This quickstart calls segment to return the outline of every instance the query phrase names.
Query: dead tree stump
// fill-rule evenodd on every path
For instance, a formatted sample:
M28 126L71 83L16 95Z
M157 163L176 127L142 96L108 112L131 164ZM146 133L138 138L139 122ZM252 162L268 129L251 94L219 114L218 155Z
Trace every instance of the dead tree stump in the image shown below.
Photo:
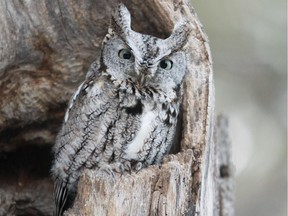
M102 40L106 33L112 9L117 2L116 0L84 0L80 2L75 0L62 0L20 1L0 0L0 154L0 167L2 171L0 175L0 215L52 215L52 183L49 179L49 169L45 168L46 174L35 175L31 170L36 163L27 164L18 161L19 156L7 161L3 159L6 154L12 154L20 148L27 149L27 154L34 148L50 147L54 142L56 134L61 124L69 98L83 79L90 63L99 56ZM178 153L166 156L163 165L149 167L139 172L113 178L105 173L86 170L79 184L79 190L74 206L65 214L70 215L184 215L218 216L233 215L233 185L231 173L229 142L221 138L224 133L226 138L226 128L221 126L214 131L214 90L211 55L207 37L197 16L188 0L129 0L122 0L131 12L133 30L164 38L168 36L177 20L183 18L189 20L192 31L186 49L188 67L184 85L185 87ZM16 175L6 175L14 160L22 164L15 169ZM32 158L38 155L37 151L28 156ZM39 194L45 196L39 200ZM51 157L46 162L50 163Z
M114 177L100 171L86 170L79 184L78 195L73 208L66 214L70 216L83 215L154 215L167 215L171 216L182 215L193 215L212 216L233 215L233 207L231 200L231 189L226 181L230 181L230 167L229 142L225 140L227 134L224 119L219 119L213 140L214 118L214 91L212 71L210 51L207 38L193 9L189 3L185 1L148 1L145 5L136 0L131 2L132 13L142 14L145 18L148 14L151 21L151 27L162 28L164 23L164 32L171 31L171 28L177 20L183 18L191 21L190 26L192 30L186 51L188 67L184 88L185 94L182 117L181 128L180 152L166 156L163 164L159 166L152 166L140 172ZM215 147L216 140L220 141ZM144 30L134 27L139 31Z

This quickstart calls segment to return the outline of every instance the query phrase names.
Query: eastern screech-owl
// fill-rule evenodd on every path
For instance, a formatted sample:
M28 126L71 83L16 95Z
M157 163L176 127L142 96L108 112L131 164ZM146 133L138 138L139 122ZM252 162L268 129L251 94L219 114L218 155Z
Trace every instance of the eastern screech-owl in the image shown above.
M171 36L166 39L162 39L136 32L131 29L131 17L129 12L123 4L119 4L112 16L111 25L104 40L99 66L94 63L89 69L86 79L79 87L70 102L61 131L58 135L54 150L55 159L53 164L52 171L55 182L55 202L56 206L55 215L62 215L63 211L69 207L69 203L73 201L77 188L77 182L84 168L103 169L111 173L134 170L138 171L144 167L161 162L163 155L169 151L174 139L176 127L182 96L182 84L186 69L185 56L183 48L186 42L189 31L186 23L182 21L175 26Z

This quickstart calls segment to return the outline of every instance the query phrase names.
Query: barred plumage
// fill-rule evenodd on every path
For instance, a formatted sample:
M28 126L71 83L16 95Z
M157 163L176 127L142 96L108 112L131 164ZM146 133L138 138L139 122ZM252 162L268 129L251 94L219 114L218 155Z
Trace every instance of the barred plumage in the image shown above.
M138 33L131 29L131 20L129 12L123 4L119 4L112 17L111 27L103 42L103 48L99 66L94 63L89 70L86 80L81 84L71 100L67 110L62 128L58 135L54 149L55 158L52 169L53 176L55 180L55 202L56 206L55 215L62 215L63 211L68 208L74 197L77 190L77 183L84 168L104 169L110 172L123 172L133 170L137 171L149 165L160 163L164 155L169 151L174 139L176 127L182 96L182 82L186 71L185 56L183 50L189 30L184 21L177 25L169 38L163 40L155 37Z

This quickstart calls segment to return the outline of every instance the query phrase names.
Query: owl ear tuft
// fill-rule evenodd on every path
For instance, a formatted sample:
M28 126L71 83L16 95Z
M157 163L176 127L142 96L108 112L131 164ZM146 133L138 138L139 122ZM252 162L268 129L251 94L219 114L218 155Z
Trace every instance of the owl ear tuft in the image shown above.
M188 37L191 31L191 29L187 20L179 20L174 27L172 34L165 40L167 41L166 43L168 47L172 50L178 50L182 48L186 43L188 39Z
M112 13L111 27L114 31L120 35L123 34L127 36L131 30L131 14L123 3L119 3L115 9L113 15Z

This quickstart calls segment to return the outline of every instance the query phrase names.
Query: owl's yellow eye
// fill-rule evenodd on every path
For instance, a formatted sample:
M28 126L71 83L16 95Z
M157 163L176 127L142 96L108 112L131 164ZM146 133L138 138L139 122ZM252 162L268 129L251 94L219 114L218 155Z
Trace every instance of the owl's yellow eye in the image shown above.
M125 59L128 60L132 58L133 56L133 55L130 50L126 49L121 49L118 54L118 55L121 59Z
M160 61L159 65L160 67L161 68L166 70L170 70L173 66L173 62L170 60L166 60L168 59Z

